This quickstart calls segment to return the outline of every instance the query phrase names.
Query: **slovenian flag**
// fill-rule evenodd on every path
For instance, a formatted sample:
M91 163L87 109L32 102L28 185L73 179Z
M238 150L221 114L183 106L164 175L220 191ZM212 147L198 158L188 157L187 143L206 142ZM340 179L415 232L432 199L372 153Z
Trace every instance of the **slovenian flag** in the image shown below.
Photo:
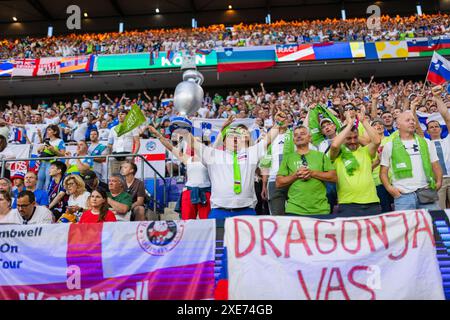
M434 52L432 57L427 76L426 80L435 85L440 85L450 80L450 62L446 59L440 55L438 53Z
M276 61L276 51L275 46L256 46L252 47L239 47L219 48L217 51L217 57L218 61L217 68L218 72L254 70L269 68L275 65Z
M448 130L445 121L442 117L440 113L436 113L430 114L417 111L417 117L420 125L424 133L426 138L431 138L426 130L426 126L428 122L433 121L437 121L440 125L442 130L441 135L442 140L443 138L447 137L448 133Z
M203 49L196 49L195 53L197 54L204 55L209 55L212 51L213 50Z

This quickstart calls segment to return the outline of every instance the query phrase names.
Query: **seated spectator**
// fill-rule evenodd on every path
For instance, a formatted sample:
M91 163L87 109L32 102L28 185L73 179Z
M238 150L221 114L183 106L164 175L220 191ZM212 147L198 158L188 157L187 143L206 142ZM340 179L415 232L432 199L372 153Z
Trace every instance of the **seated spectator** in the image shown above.
M78 223L94 223L113 222L117 221L115 216L113 212L109 210L108 199L107 195L105 191L100 189L94 189L91 194L89 198L89 210L84 211Z
M11 194L12 186L11 181L7 178L0 178L0 191L5 191Z
M80 175L81 172L93 169L93 158L85 158L83 159L67 159L66 162L67 169L66 174L76 174ZM72 156L88 156L88 147L86 141L81 140L77 142L77 152ZM66 152L65 156L69 157L73 155L69 152Z
M111 209L114 213L118 221L130 221L131 212L130 210L133 202L131 195L125 192L126 188L126 183L122 175L118 174L115 174L110 177L109 182L109 188L110 192L107 194L108 198L108 203Z
M86 191L85 184L83 180L79 175L71 174L64 179L64 187L67 195L69 195L66 212L75 215L78 220L81 216L82 212L88 208L88 200L90 193Z
M29 224L49 224L54 222L54 218L51 211L47 208L43 206L38 206L35 201L35 197L33 192L26 190L20 192L17 199L17 209L14 209L12 213L12 223L28 225Z
M49 197L46 191L42 190L36 189L37 183L37 174L31 171L29 171L25 176L24 186L23 190L28 190L34 192L36 201L37 204L43 206L48 206L49 204ZM13 201L12 208L14 209L16 208L16 204L18 193L21 191L13 190L13 195L14 199Z
M106 192L110 191L108 189L108 184L105 183L99 180L94 171L88 171L81 175L81 177L82 177L86 187L87 192L91 192L96 189L101 189Z
M5 191L0 191L0 224L6 224L13 223L12 220L13 217L11 205L12 199L10 193L9 193Z
M126 192L131 195L133 202L131 208L132 212L131 217L131 221L146 221L145 210L145 201L146 193L145 189L144 182L136 178L137 168L136 164L130 160L127 160L121 167L121 176L125 177L126 187L127 185Z
M66 210L68 198L69 197L66 193L63 183L63 177L66 171L66 166L63 162L59 161L55 161L50 165L49 172L50 177L51 177L49 186L47 190L49 197L49 208L52 212L55 217L56 222L60 217Z
M19 193L24 190L24 173L22 172L17 171L11 177L11 181L13 185L12 192L14 197L16 198L18 194Z

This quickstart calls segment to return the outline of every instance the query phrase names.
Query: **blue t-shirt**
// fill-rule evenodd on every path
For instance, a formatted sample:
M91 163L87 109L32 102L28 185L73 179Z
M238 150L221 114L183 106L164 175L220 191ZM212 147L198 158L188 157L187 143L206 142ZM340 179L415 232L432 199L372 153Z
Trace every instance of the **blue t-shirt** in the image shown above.
M37 204L43 206L48 206L49 204L49 197L46 191L45 190L37 189L34 192L35 197L36 201ZM15 209L17 208L17 204L18 190L16 189L12 190L13 198L12 208ZM26 188L23 189L26 190Z

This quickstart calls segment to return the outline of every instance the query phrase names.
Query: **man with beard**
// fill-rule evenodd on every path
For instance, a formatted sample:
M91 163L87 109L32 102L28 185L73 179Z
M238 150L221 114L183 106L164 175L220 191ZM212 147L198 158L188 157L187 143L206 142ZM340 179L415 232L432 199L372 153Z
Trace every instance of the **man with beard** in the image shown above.
M346 120L347 126L336 136L331 145L330 150L330 158L334 163L337 174L337 190L339 206L337 213L346 216L358 216L375 215L381 213L380 201L377 195L375 184L372 177L372 163L377 153L381 140L369 123L365 116L365 108L361 107L359 113L356 114L360 124L362 123L367 134L370 139L370 143L365 146L360 146L358 135L358 129L353 125L354 121L353 114L349 112L346 113Z

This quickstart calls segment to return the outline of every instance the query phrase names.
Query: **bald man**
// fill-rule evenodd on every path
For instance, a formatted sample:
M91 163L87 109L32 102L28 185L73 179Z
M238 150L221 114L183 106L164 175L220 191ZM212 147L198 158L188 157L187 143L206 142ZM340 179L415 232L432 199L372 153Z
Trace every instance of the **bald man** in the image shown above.
M406 111L397 115L397 120L398 133L384 146L381 159L380 178L387 191L393 196L394 200L395 210L429 209L434 210L439 209L437 192L440 188L442 184L442 171L434 144L416 134L416 124L414 115L411 111ZM389 180L388 171L392 172L392 181Z

